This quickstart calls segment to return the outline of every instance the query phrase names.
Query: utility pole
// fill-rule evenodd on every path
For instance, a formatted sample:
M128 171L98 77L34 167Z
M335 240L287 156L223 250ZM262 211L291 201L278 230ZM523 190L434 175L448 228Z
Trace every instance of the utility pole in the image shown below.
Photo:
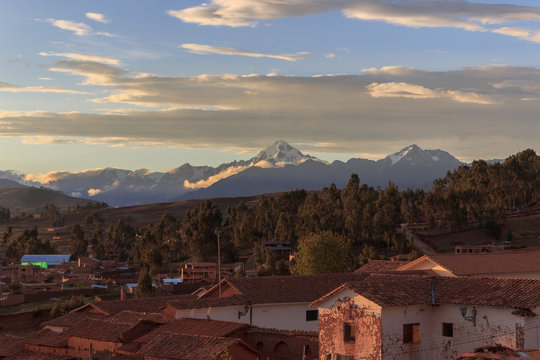
M218 245L218 260L217 265L218 279L218 287L219 297L221 297L221 267L220 244L220 236L221 230L219 227L215 229L215 234L217 235Z

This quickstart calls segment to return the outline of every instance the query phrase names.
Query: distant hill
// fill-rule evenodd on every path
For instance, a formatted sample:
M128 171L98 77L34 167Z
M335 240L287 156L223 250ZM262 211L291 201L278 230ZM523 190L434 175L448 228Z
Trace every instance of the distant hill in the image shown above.
M29 213L36 212L43 208L47 203L52 204L61 209L65 209L79 205L84 205L88 203L94 203L95 201L70 197L65 195L61 192L48 189L30 187L26 187L21 185L19 187L5 188L0 188L0 207L8 208L13 212L19 212L23 211Z
M26 187L15 181L10 180L6 179L1 179L0 177L0 189L22 188Z

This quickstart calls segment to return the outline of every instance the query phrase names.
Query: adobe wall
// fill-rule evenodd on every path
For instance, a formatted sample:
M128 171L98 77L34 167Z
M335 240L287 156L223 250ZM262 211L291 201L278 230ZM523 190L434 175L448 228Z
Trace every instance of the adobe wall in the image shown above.
M250 346L263 354L265 359L274 360L291 360L302 359L304 348L307 344L308 348L307 360L313 360L318 359L318 339L314 338L298 336L252 332L250 333L246 333L244 340Z
M380 315L366 304L355 303L353 299L348 300L344 298L344 302L339 306L328 309L319 308L319 360L326 360L329 354L338 354L348 359L381 360L381 355L382 321ZM354 340L346 341L344 326L345 323L353 324L354 330Z
M99 352L107 352L112 353L116 349L122 345L122 343L118 342L103 341L92 339L88 339L77 337L69 337L68 342L68 356L87 358L89 356L90 346L92 346L92 350L94 353Z
M531 348L538 348L538 338L536 331L540 321L536 318L529 318L513 315L511 308L503 308L474 306L467 306L467 317L472 316L472 309L476 309L476 324L463 318L460 312L460 305L445 304L436 306L422 305L383 309L383 359L410 360L408 359L429 360L434 359L453 360L460 354L473 351L476 347L499 344L513 349L526 347ZM420 342L413 344L403 344L403 324L411 324L418 323L420 327ZM453 323L453 336L443 336L442 329L442 323Z
M68 352L68 348L66 346L65 348L61 347L56 347L40 345L25 344L24 347L27 350L35 353L48 354L64 356L67 356Z

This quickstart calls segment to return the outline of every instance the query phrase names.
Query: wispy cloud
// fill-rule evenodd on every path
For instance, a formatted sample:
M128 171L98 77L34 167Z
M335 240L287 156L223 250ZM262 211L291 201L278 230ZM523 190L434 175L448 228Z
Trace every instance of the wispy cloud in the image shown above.
M28 92L51 93L74 94L88 94L87 92L83 92L69 89L52 87L35 86L25 87L9 84L4 82L0 82L0 92L10 92L17 93Z
M54 26L60 29L73 32L79 36L83 36L91 34L92 28L88 25L81 22L77 22L66 20L47 19L47 22L51 23Z
M540 38L537 30L516 28L509 26L497 27L502 24L509 24L521 21L540 21L540 7L515 5L511 4L492 4L468 1L440 0L402 1L368 0L322 0L318 1L300 0L277 1L271 0L212 0L201 5L178 10L168 10L168 14L185 22L202 25L239 27L246 26L256 26L259 21L296 16L303 16L336 10L340 11L348 18L366 21L380 21L396 25L415 28L450 27L468 31L491 32L519 38L534 42L540 42Z
M84 15L88 18L94 21L102 23L108 23L111 21L105 17L106 16L100 13L98 13L88 12Z
M44 52L40 52L39 55L43 56L64 57L69 59L85 61L90 61L108 64L113 65L118 65L121 63L118 59L107 57L102 57L89 54L75 53L58 53L54 52L50 53Z
M117 37L117 35L104 31L94 32L91 26L87 24L82 22L78 22L67 20L47 19L45 21L60 29L72 32L79 36L84 36L95 35L109 37ZM44 20L36 19L38 21L42 21Z
M186 43L179 46L191 52L197 54L208 54L231 55L237 55L242 56L255 57L260 58L260 57L277 59L289 61L295 61L303 59L310 54L307 52L301 52L294 54L272 54L249 51L226 47L219 47L207 45L190 43Z

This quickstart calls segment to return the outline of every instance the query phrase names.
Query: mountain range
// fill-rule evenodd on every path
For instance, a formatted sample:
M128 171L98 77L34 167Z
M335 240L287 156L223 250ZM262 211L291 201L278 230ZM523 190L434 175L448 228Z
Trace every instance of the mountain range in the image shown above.
M319 189L334 183L339 187L345 186L351 174L355 173L359 175L361 182L376 187L385 187L390 180L401 189L408 188L430 188L433 180L464 164L447 152L440 150L424 150L416 145L411 145L380 160L372 160L353 158L346 162L336 161L329 163L309 155L304 154L284 141L280 140L263 150L256 156L250 159L222 164L216 167L204 166L193 166L188 163L167 172L151 172L147 169L129 170L110 168L83 171L78 173L64 172L49 173L39 181L12 171L0 171L0 188L20 184L37 187L44 187L60 191L70 196L104 202L114 206L122 206L191 199L245 196L299 189Z

